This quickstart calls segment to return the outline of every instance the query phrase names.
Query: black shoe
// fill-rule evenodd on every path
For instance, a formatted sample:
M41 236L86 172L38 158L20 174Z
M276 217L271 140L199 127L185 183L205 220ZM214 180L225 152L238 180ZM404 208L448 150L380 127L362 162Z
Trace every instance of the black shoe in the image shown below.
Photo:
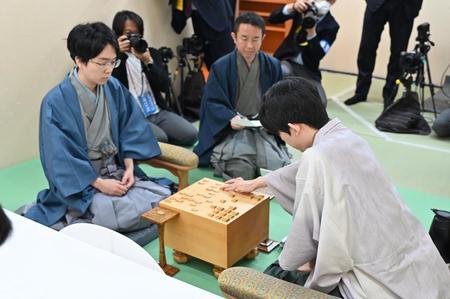
M344 102L347 105L353 105L357 103L366 101L366 99L361 97L362 96L356 95L354 95L354 96L348 99Z

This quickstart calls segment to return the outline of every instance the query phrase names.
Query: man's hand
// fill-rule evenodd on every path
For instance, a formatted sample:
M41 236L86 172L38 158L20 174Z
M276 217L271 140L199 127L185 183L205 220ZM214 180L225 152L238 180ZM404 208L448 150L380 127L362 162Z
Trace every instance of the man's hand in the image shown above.
M92 184L92 186L101 192L107 195L113 196L117 196L119 197L125 195L128 190L128 188L119 181L114 179L107 179L97 178Z
M256 189L266 187L267 185L265 181L264 177L258 177L258 178L251 180L245 180L241 178L237 178L226 181L224 186L221 187L222 190L227 191L233 191L243 193L249 193L255 191Z
M309 272L313 271L313 270L315 266L315 260L311 260L313 261L310 261L303 265L298 268L297 270L303 272Z
M244 128L244 127L233 123L233 122L241 119L242 118L238 115L234 116L230 121L230 125L232 129L236 130L240 130Z
M118 41L120 52L130 52L131 50L131 46L130 42L127 37L126 35L123 35L118 38Z
M129 158L125 158L124 161L125 167L125 171L122 178L121 184L125 186L128 189L132 187L135 181L134 178L134 164L133 159Z
M135 182L134 177L133 169L129 170L128 168L124 173L122 179L121 184L127 188L128 189L132 187L134 183Z
M135 49L131 48L131 52L146 65L151 64L153 64L153 59L151 56L149 49L147 48L146 52L142 53L135 51Z
M314 1L310 0L296 0L294 4L293 2L293 10L295 10L298 12L303 14L311 5L311 3Z

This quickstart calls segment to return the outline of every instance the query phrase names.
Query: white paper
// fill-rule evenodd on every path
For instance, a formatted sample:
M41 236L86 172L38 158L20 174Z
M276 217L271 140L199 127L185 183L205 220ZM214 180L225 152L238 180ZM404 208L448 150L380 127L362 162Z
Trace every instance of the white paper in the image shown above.
M238 125L244 127L260 127L262 126L259 120L250 120L247 118L242 118L238 119L234 119L230 122L232 122L232 124Z

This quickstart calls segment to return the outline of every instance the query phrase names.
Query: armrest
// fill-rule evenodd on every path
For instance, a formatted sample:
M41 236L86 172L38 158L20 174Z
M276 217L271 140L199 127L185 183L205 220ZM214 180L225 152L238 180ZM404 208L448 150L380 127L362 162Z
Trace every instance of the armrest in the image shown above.
M218 279L219 287L227 298L252 298L256 299L279 298L313 298L318 299L325 298L330 299L335 297L288 282L276 278L254 270L250 268L242 267L233 267L225 270L221 273Z
M140 161L140 163L144 163L148 164L153 167L160 168L164 168L168 170L173 174L178 177L179 181L179 190L180 190L188 186L188 176L190 170L198 167L198 156L194 153L182 147L165 143L159 142L159 144L161 151L161 155L153 159Z

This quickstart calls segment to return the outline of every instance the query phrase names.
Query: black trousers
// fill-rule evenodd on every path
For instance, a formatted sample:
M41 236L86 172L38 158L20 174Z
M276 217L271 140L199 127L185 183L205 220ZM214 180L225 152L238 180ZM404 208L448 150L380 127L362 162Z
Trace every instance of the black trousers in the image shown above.
M217 31L210 27L206 21L202 18L198 12L194 10L191 15L194 31L198 35L202 38L205 43L204 48L204 58L208 71L211 65L218 59L234 50L234 43L231 36L231 19L230 22L230 27L221 32Z
M371 84L372 74L375 66L376 54L381 35L386 24L389 23L389 33L391 41L390 48L390 56L387 71L386 83L383 89L383 96L385 108L391 104L395 98L398 88L395 82L401 75L401 68L399 63L400 57L400 53L407 50L408 43L411 33L414 19L406 16L403 5L408 5L406 1L386 1L376 12L372 12L366 7L363 24L362 36L358 54L358 58L357 62L358 68L358 74L357 85L355 94L365 99L366 98Z

